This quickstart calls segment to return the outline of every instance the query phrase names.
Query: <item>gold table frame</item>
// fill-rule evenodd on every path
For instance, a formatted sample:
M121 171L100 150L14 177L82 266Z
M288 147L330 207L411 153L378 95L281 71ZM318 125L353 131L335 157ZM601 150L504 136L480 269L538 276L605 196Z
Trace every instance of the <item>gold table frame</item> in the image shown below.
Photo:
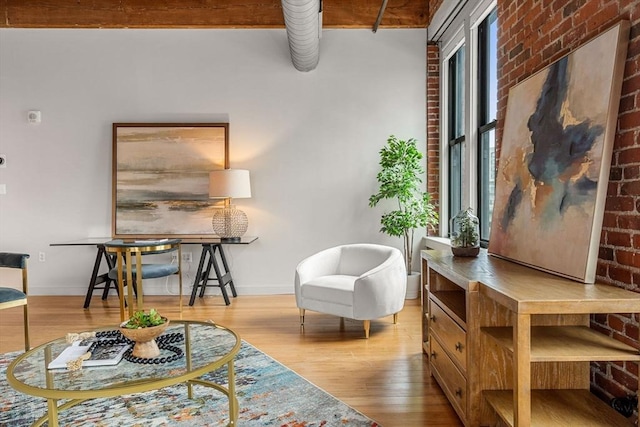
M135 380L104 384L99 381L92 381L92 373L98 374L106 372L98 368L84 368L80 371L73 372L74 376L80 376L86 382L98 386L94 388L76 388L72 390L55 388L56 374L70 372L65 370L48 370L45 366L58 355L52 355L52 347L56 347L60 352L66 345L64 337L41 345L17 357L7 368L7 379L10 386L22 393L47 399L47 413L33 423L32 427L42 426L46 421L50 427L58 427L58 413L90 399L119 396L127 394L151 391L177 384L186 383L188 388L188 397L193 399L193 385L195 384L215 389L226 395L229 401L229 426L236 426L239 412L238 402L235 390L235 375L234 360L241 346L241 339L236 332L211 322L173 320L165 333L182 329L184 336L184 366L178 366L186 372L178 376L176 367L167 363L167 369L171 369L171 375L159 378L154 376L154 369L161 369L161 365L131 363L123 359L116 367L116 371L122 369L134 372L140 377ZM214 371L226 365L228 372L228 387L198 378L205 374ZM200 360L194 360L193 346L202 345L198 350L212 359L207 364ZM217 358L212 337L219 342L226 338L229 342ZM77 387L79 381L74 381L75 377L65 382ZM33 364L32 358L43 359L42 364ZM70 399L61 405L56 404L59 399ZM34 382L41 382L45 387L37 387ZM96 330L113 330L113 326ZM150 372L145 377L145 369ZM197 329L205 330L204 334ZM24 361L26 366L20 366Z

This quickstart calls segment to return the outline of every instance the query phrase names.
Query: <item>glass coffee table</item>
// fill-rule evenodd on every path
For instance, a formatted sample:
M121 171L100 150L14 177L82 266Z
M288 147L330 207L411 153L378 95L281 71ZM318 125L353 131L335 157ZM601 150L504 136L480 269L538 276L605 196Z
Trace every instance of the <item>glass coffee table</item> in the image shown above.
M40 426L46 422L51 426L58 426L58 412L69 408L90 399L118 396L127 394L146 392L181 383L186 383L189 398L193 397L193 385L196 384L216 389L226 395L229 401L229 426L237 426L238 403L235 391L235 380L234 359L239 350L241 343L240 337L233 331L210 322L172 320L164 334L181 333L184 337L184 341L170 344L182 350L183 355L176 360L166 363L148 364L131 362L123 359L118 365L105 367L85 367L77 371L63 369L47 370L48 363L60 354L68 345L63 337L41 345L21 355L10 364L7 370L8 383L15 389L26 394L46 398L48 403L47 413L32 425ZM228 371L228 386L218 384L199 378L204 374L217 370L226 364ZM163 349L160 357L173 359L174 352ZM116 327L97 329L96 331L114 330ZM58 406L59 399L70 399L64 403Z

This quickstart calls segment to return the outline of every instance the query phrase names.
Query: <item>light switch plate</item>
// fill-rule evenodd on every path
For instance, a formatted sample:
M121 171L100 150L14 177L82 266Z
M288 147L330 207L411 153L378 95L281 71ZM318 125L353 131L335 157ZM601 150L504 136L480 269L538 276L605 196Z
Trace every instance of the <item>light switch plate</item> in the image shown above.
M5 195L6 193L6 184L0 184L0 195Z

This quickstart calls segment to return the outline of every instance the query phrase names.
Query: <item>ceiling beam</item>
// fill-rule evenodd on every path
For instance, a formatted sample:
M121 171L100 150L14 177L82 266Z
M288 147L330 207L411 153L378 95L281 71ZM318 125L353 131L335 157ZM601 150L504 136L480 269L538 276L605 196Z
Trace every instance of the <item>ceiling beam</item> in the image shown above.
M43 0L33 1L15 0L0 0L0 28L285 28L280 0L119 0ZM380 0L323 0L323 28L372 28L380 7ZM426 28L429 17L428 0L389 0L379 28Z

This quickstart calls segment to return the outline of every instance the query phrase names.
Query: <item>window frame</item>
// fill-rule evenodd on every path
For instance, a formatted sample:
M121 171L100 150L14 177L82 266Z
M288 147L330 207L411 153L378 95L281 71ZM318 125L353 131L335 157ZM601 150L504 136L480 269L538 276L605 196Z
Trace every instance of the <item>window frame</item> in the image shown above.
M494 143L493 152L493 162L489 161L489 164L493 163L494 169L493 173L495 178L496 153L495 146L495 133L497 125L497 118L490 118L490 109L489 104L490 98L489 87L485 84L488 80L489 66L487 60L489 53L488 43L490 39L489 32L491 23L488 21L491 16L497 21L497 9L493 8L479 23L477 29L477 57L478 61L477 74L478 83L477 104L477 155L477 206L476 213L479 219L480 226L481 246L486 248L488 245L491 217L484 218L484 210L485 196L489 198L490 188L485 187L485 178L484 161L483 156L485 152L483 138L485 135L489 135L493 132ZM487 220L489 225L488 230L484 230ZM497 90L497 80L496 82L496 92ZM488 184L491 185L490 180Z
M449 189L447 197L449 209L448 222L462 207L462 191L464 187L464 161L466 140L465 117L466 108L464 91L466 86L464 69L465 67L465 45L460 47L449 57L447 71L449 75L448 86L446 90L446 94L448 101L448 107L447 111L448 123L447 135L448 143L448 175ZM453 154L459 149L458 160L458 169L453 169ZM462 131L460 135L458 132L460 123L458 123L458 108L462 109ZM462 67L462 82L461 87L457 86L459 73ZM453 182L459 183L459 189L454 193ZM462 99L461 105L457 105L458 100ZM461 99L460 97L460 91L463 91ZM454 209L450 208L454 205Z
M481 154L479 148L480 132L488 130L484 127L480 128L479 124L478 85L478 60L479 26L496 8L498 0L480 0L474 4L463 0L459 0L448 7L440 6L427 30L429 41L436 42L440 45L440 172L439 176L440 206L440 237L427 236L427 243L430 247L442 248L443 242L448 246L449 218L458 212L450 212L450 173L449 132L451 128L449 113L450 109L448 97L450 85L449 60L459 48L465 49L465 110L464 139L462 143L464 148L462 167L462 208L470 207L478 213L479 193L479 158Z

